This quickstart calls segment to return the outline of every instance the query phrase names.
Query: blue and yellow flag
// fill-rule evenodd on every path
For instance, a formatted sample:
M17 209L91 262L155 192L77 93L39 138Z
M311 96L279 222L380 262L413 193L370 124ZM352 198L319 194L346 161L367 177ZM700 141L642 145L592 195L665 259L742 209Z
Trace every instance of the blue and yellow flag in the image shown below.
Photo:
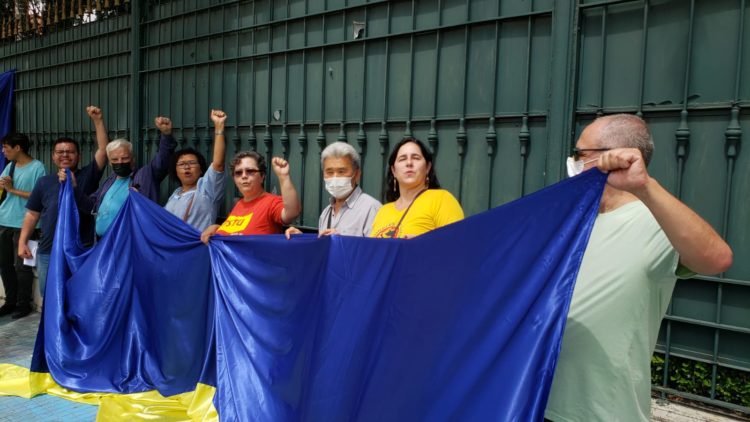
M279 421L314 420L541 420L552 380L574 282L598 208L606 175L592 170L508 204L410 240L304 235L287 240L282 235L213 237L208 248L199 241L199 233L139 194L132 193L106 236L92 250L83 250L77 240L77 213L69 186L61 190L60 213L48 280L43 319L31 369L32 393L50 391L73 397L80 392L101 405L100 418L147 418L155 415L176 420ZM0 377L0 390L6 390L8 379Z

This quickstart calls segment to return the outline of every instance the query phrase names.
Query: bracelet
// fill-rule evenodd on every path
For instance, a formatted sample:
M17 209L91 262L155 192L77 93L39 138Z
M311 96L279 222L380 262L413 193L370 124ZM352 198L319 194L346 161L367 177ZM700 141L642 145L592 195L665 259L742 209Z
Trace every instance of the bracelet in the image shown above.
M224 133L224 131L215 131L214 135L216 136L223 135Z

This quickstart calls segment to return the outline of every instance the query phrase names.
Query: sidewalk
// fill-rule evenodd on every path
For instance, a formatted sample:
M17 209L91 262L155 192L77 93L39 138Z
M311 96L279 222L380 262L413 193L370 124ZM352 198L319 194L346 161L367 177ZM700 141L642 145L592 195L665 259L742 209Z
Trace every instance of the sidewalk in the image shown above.
M739 421L740 419L731 418L713 413L703 411L677 403L671 402L664 403L658 400L652 399L651 422L728 422Z
M0 396L0 422L34 421L45 422L59 421L64 422L95 421L98 407L74 402L47 395L41 395L31 399ZM29 367L41 313L34 312L30 316L13 321L10 316L0 317L0 363L8 363ZM729 422L737 420L701 411L675 403L662 404L652 401L652 422Z
M92 421L96 420L97 407L73 402L44 394L31 399L15 397L0 396L0 422L36 421L43 422L75 422ZM9 316L0 317L0 363L9 363L29 368L40 317L40 313L34 312L30 316L13 321Z

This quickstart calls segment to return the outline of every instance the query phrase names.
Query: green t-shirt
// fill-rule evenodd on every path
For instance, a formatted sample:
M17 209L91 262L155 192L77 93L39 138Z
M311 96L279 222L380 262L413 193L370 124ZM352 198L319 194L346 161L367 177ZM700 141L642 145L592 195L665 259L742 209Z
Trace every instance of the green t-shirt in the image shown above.
M546 411L545 417L554 421L586 422L603 421L648 421L650 416L650 359L655 346L660 325L670 300L676 279L675 272L678 266L679 256L646 206L641 201L634 201L597 217L578 275L567 320L560 354Z
M26 208L27 199L17 195L8 193L6 198L0 206L0 226L15 228L21 228L23 224ZM13 187L18 190L31 192L38 179L45 175L45 169L43 163L38 160L33 160L22 166L16 165L13 176ZM8 162L1 176L9 176L11 164Z

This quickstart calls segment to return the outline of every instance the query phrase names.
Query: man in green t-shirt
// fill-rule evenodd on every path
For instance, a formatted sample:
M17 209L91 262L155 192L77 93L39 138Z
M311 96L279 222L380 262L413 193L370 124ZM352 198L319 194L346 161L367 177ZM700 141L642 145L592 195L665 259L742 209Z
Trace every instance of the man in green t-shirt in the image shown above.
M710 225L665 189L645 170L653 151L653 141L646 123L637 116L619 114L599 118L584 129L568 162L568 171L571 177L592 166L609 173L595 224L578 274L545 416L549 420L557 422L588 421L648 421L650 417L650 358L655 346L660 324L670 300L676 277L697 273L712 274L725 271L732 263L732 250Z

